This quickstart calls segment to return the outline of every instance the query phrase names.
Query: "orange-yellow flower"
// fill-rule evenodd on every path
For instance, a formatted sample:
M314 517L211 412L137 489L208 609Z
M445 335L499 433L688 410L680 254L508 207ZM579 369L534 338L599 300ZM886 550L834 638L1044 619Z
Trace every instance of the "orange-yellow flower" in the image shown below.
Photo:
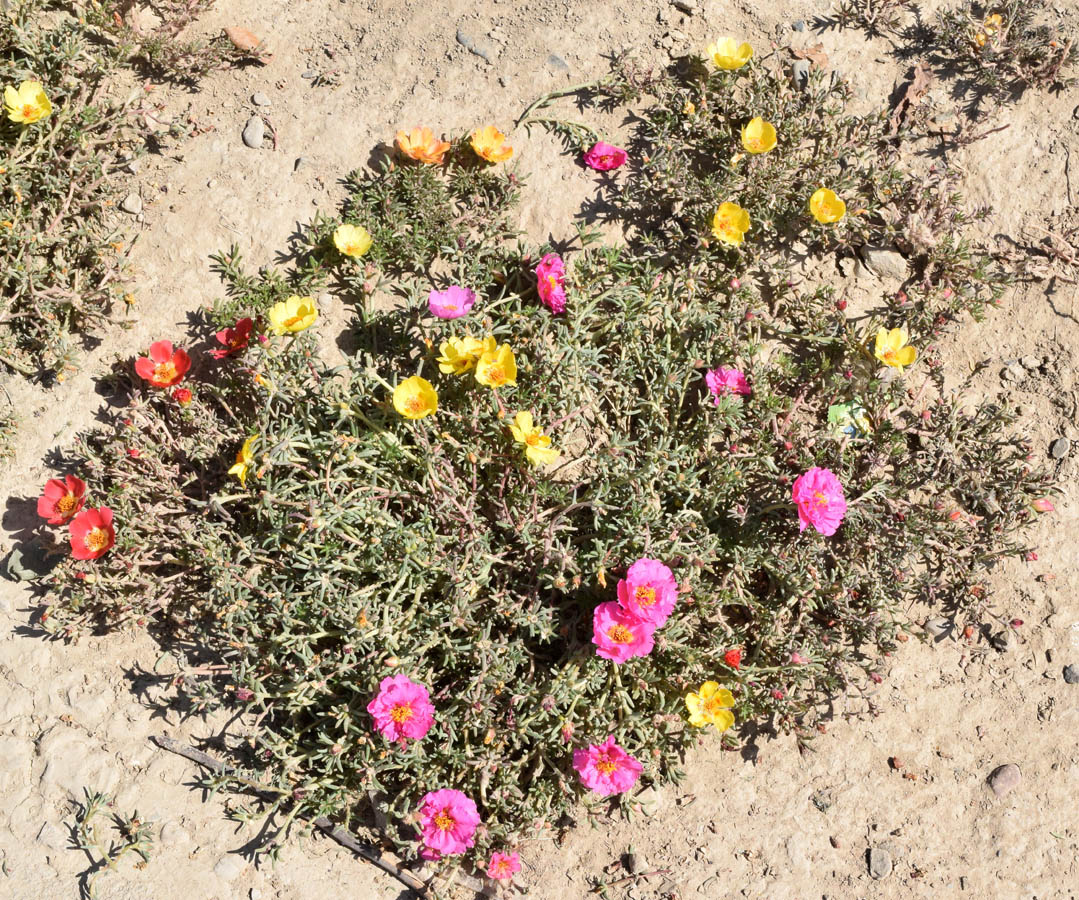
M555 448L551 447L551 438L543 434L539 428L535 426L533 416L528 412L519 412L512 423L508 426L515 441L524 445L525 456L533 465L538 466L553 463L559 458L560 452Z
M393 393L393 404L398 413L408 419L420 419L437 411L437 393L431 384L425 379L419 376L411 376L398 384Z
M755 117L741 129L742 146L750 153L755 154L767 152L775 147L777 142L777 134L773 125L765 121L760 117Z
M228 474L236 476L240 480L241 485L245 486L247 473L254 463L254 455L252 450L252 446L259 437L257 433L247 438L242 446L236 455L235 464L228 470Z
M994 34L1001 29L1003 22L1002 16L997 12L986 17L983 23L983 28L986 34L990 35Z
M722 242L731 246L738 246L743 242L744 234L749 230L751 222L747 211L735 203L729 202L723 202L719 206L713 219L712 232L716 238Z
M811 197L809 203L810 212L820 224L830 224L840 221L846 213L846 203L831 190L826 188L819 188Z
M471 146L477 155L488 162L493 163L503 162L511 158L513 154L513 148L506 140L506 136L492 125L488 125L473 132L471 136Z
M514 355L508 344L501 344L496 349L485 351L479 358L476 364L475 377L479 384L493 388L515 384L517 371Z
M398 131L396 135L396 141L399 149L407 156L422 163L436 165L442 164L445 153L449 150L451 145L447 142L436 139L431 129L425 127L413 128L410 132Z
M748 42L739 43L734 37L724 36L706 48L706 52L717 67L726 70L735 70L745 65L753 57L753 49Z
M913 364L917 355L916 349L908 344L908 332L904 327L891 329L880 328L876 334L874 353L875 357L886 365L902 371L903 367Z
M6 112L11 121L22 124L32 124L49 116L52 111L52 106L45 92L42 84L38 81L23 81L17 89L11 86L5 87L4 98Z

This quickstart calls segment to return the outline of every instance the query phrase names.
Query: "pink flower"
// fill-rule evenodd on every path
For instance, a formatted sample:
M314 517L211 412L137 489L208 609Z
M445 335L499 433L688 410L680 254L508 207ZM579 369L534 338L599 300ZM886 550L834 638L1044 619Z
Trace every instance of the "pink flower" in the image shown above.
M792 652L790 655L790 663L793 665L803 665L808 664L810 660L808 658L797 652Z
M507 880L512 879L513 875L521 870L518 852L505 853L496 851L492 854L487 870L488 877L498 880Z
M437 850L432 849L428 847L422 847L419 852L419 855L422 859L430 861L437 861L442 858L442 854Z
M721 366L707 372L705 378L707 386L714 397L714 402L718 407L721 397L735 394L749 396L752 392L748 384L744 373L736 369Z
M423 797L418 814L424 843L427 848L448 855L460 854L474 845L474 834L481 820L474 802L458 790L443 789L428 793Z
M594 610L594 636L592 642L597 645L597 655L619 664L634 656L646 656L652 651L654 626L649 622L643 621L625 609L618 603L613 601L600 604Z
M656 627L662 626L669 616L677 600L677 584L671 570L660 561L642 557L630 566L626 578L619 581L617 587L618 600L623 609L637 618Z
M435 711L426 688L413 682L403 674L385 678L381 681L379 694L368 704L367 709L374 719L377 730L388 740L405 742L409 739L422 739L432 726Z
M584 155L583 160L586 165L597 171L609 171L620 167L626 163L627 159L626 151L602 141L597 141Z
M843 493L843 488L837 477L828 469L813 467L795 479L792 490L792 497L797 506L801 532L810 524L821 534L829 537L836 532L845 515L847 506Z
M614 736L610 735L604 743L599 745L592 744L586 749L577 749L573 755L573 767L577 770L584 785L600 796L608 796L625 792L633 787L643 770L642 764L614 742Z
M547 253L536 267L537 287L541 301L556 314L564 312L566 306L565 281L565 263L557 254Z
M1047 498L1040 498L1035 500L1034 500L1032 504L1035 510L1041 513L1055 512L1055 505Z
M443 291L431 290L428 297L429 310L435 316L444 319L454 319L465 315L470 311L476 300L476 295L472 290L459 286L452 286Z

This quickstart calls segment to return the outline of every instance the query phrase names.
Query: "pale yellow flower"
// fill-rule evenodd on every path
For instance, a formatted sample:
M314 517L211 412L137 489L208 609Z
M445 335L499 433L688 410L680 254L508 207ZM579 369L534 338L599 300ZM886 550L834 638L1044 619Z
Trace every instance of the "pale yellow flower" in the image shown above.
M890 329L880 328L876 334L874 353L875 357L886 365L902 371L904 367L913 364L917 355L916 348L908 344L908 333L905 327Z
M313 298L291 295L286 300L276 304L269 309L268 314L271 332L278 336L288 333L296 333L304 330L312 325L316 321L318 313Z
M246 477L249 469L254 463L254 455L252 451L252 446L259 436L257 433L247 438L242 446L236 455L235 464L228 470L228 474L236 476L240 481L242 486L246 486Z
M515 384L517 371L514 355L508 344L501 344L496 349L485 351L479 358L476 364L475 377L479 384L493 388Z
M23 81L17 89L11 86L6 86L4 94L5 109L11 121L22 124L32 124L49 116L52 111L52 106L44 90L42 83L38 81Z
M539 428L535 426L531 412L519 412L512 423L508 426L515 441L524 445L526 458L534 465L538 466L553 463L559 458L560 452L555 448L551 447L551 438L543 434Z
M713 219L712 232L716 238L722 242L731 246L739 246L743 241L745 233L749 230L751 222L747 211L735 203L729 202L720 203Z
M348 224L342 224L335 229L333 236L333 242L338 251L344 255L354 258L362 257L370 248L372 244L372 237L365 227Z
M482 341L467 335L462 338L453 337L440 344L440 355L436 360L442 373L447 374L460 375L472 369L481 355L486 352L496 350L496 339L489 335Z
M706 52L717 67L726 70L736 70L745 65L753 57L753 49L748 42L739 43L734 37L726 36L718 39L715 43L708 46Z
M720 688L716 681L708 681L702 684L698 692L692 692L686 695L685 700L689 714L689 723L696 727L705 727L712 724L721 732L726 731L734 724L735 718L731 709L734 705L734 698L729 690Z
M839 221L846 215L846 203L831 190L826 188L819 188L811 197L809 201L809 209L816 220L822 224L831 224Z
M741 129L741 137L743 146L747 152L754 154L767 152L775 147L777 142L777 134L773 125L765 121L760 117L755 117Z

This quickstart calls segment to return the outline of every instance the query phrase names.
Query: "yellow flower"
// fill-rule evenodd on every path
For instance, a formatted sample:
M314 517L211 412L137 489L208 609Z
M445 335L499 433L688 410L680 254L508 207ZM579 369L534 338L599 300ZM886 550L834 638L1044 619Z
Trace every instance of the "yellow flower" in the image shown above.
M268 313L271 331L278 336L288 333L294 333L302 331L309 327L316 321L318 313L313 298L293 295L271 307Z
M1002 27L1003 19L999 13L995 13L988 16L983 23L983 29L987 35L991 35L997 32Z
M259 438L257 433L247 438L235 457L235 463L228 471L228 475L235 475L240 481L242 486L246 486L246 477L249 469L254 463L254 455L251 448L255 441Z
M699 692L686 694L685 701L689 714L689 723L696 727L705 727L711 723L721 732L726 731L734 724L735 718L730 708L734 706L734 698L729 690L720 688L718 682L708 681L701 685Z
M473 132L471 136L471 145L476 154L486 161L493 163L504 162L513 156L513 148L506 140L506 136L492 125L488 125Z
M442 373L458 375L463 374L473 368L481 355L485 352L496 350L496 339L492 336L488 336L482 341L467 335L462 338L453 337L440 344L440 355L436 360Z
M682 111L683 115L688 116L693 116L696 112L696 106L692 101L687 99L684 104Z
M396 135L396 141L399 148L406 156L425 164L440 165L445 154L452 146L447 142L436 139L431 129L424 127L414 129L410 132L398 131Z
M526 458L534 465L538 466L553 463L559 458L560 452L551 446L551 438L541 433L540 429L535 427L532 415L528 412L518 412L513 422L508 426L515 441L524 444Z
M974 41L979 48L983 48L987 41L987 37L985 33L979 31L974 37Z
M719 206L713 219L712 231L716 238L727 245L738 246L743 242L745 232L750 229L750 218L748 212L735 203L729 202L723 202Z
M765 121L760 117L755 117L741 129L742 146L750 153L755 154L767 152L775 147L777 142L777 134L773 125Z
M17 89L7 85L4 93L5 109L10 120L17 123L31 124L49 116L52 111L52 106L40 81L23 81Z
M475 378L479 384L494 388L509 384L515 385L517 370L514 355L508 344L503 344L494 349L484 351L476 363Z
M342 224L335 229L333 236L333 242L338 251L344 255L355 258L362 257L370 248L372 244L372 237L364 227L347 224Z
M875 341L874 356L887 366L896 368L902 371L903 367L913 364L917 355L916 349L908 344L908 331L903 327L889 330L882 328L878 329Z
M809 201L809 209L816 220L822 224L828 224L840 221L846 213L846 203L831 190L826 188L819 188L811 197Z
M752 46L747 41L739 44L734 37L727 36L718 39L715 43L708 46L706 52L717 67L726 70L736 70L746 64L753 56Z
M436 412L438 402L437 393L431 384L425 379L419 376L411 376L398 384L393 393L393 404L398 413L408 419L419 419Z

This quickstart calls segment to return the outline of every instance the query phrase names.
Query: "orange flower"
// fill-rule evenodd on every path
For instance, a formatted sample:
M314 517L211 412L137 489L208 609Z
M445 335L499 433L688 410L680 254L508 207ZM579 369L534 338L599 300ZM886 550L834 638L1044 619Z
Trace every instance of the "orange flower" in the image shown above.
M494 163L504 162L513 156L513 148L506 140L506 136L492 125L488 125L473 132L471 136L471 145L476 154L487 162Z
M436 139L433 133L428 127L414 128L410 132L398 131L396 135L396 141L399 149L407 156L422 163L434 165L442 164L445 153L449 150L451 145L447 142Z

